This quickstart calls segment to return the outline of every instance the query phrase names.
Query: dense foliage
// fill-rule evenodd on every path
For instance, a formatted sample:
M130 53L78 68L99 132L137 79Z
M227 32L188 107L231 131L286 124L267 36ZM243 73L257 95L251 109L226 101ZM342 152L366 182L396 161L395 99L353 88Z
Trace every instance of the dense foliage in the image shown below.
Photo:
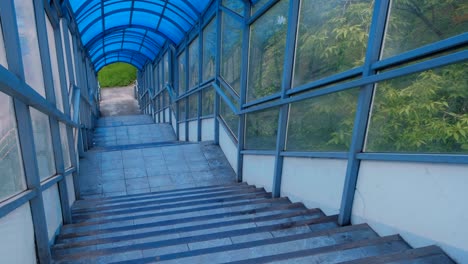
M136 75L137 69L133 66L129 64L123 63L115 63L104 67L99 71L98 76L99 83L101 88L126 86L132 84L136 79Z

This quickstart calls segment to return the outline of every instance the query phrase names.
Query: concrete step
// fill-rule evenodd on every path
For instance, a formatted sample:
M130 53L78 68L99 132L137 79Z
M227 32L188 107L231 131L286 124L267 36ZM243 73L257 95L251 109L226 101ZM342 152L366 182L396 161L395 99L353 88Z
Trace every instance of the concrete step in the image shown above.
M210 233L203 230L205 232L196 232L179 233L179 236L168 237L164 237L158 240L153 237L149 240L143 239L136 241L138 243L130 243L124 246L117 244L113 244L109 247L102 247L98 246L93 250L87 249L83 251L72 253L65 250L53 252L57 260L66 260L83 259L85 256L94 259L99 256L103 257L118 254L129 253L133 251L150 250L166 250L169 248L184 248L184 245L190 245L193 249L197 248L200 249L203 245L212 247L223 245L228 241L234 241L237 243L262 239L267 233L269 238L276 237L275 232L279 232L277 237L288 237L280 231L301 227L305 227L319 225L323 225L316 230L330 229L337 226L328 224L337 218L325 217L311 219L300 221L292 221L287 224L278 224L267 226L245 225L225 227L221 226ZM307 230L310 234L311 229ZM295 231L290 234L295 234Z
M196 212L192 212L182 215L178 214L168 215L162 215L141 219L133 220L130 225L126 225L127 221L121 225L108 227L104 227L103 225L96 225L88 227L86 230L66 230L69 232L62 232L60 238L68 238L84 236L90 236L114 232L132 230L136 230L141 228L145 229L154 226L156 227L182 225L188 223L216 221L219 219L224 219L245 218L257 215L266 215L275 212L275 210L281 210L306 209L301 203L290 204L288 201L284 200L278 200L270 201L267 203L260 203L256 205L248 206L236 207L231 210L223 210L218 212L209 211L203 214Z
M442 250L433 246L413 250L399 235L381 237L366 224L342 227L337 224L337 216L327 216L319 209L308 209L301 203L292 203L286 198L273 198L261 188L244 184L231 184L231 185L188 188L184 189L79 201L73 209L73 224L64 226L52 249L54 263L211 263L257 264L262 263L342 263L353 264L390 263L407 264L411 263L426 264L433 263L450 264L454 263Z
M404 252L394 253L382 255L363 258L351 261L346 261L341 264L382 264L386 263L399 264L455 264L455 262L448 257L439 247L435 246L429 246L425 247L405 250Z
M250 186L245 183L232 183L234 184L217 185L197 187L165 191L154 192L138 194L117 196L100 198L96 198L76 201L73 206L73 209L92 207L103 205L119 204L124 202L128 202L140 199L151 198L158 198L179 197L199 194L204 193L220 191L235 188L245 187Z
M105 219L109 219L132 215L140 215L149 212L156 211L161 212L168 211L172 211L176 209L187 209L191 208L195 210L199 207L226 203L226 204L258 198L271 198L271 194L265 193L262 189L258 189L246 190L244 193L228 195L212 198L202 199L195 201L188 201L169 203L158 205L149 205L141 207L120 209L106 212L97 212L82 214L73 214L73 221L77 223L89 221L93 221Z
M123 199L118 202L113 202L112 204L106 203L107 204L97 203L93 204L89 203L86 208L73 208L72 213L75 215L97 212L109 212L117 209L132 208L142 207L147 205L151 205L189 201L201 200L209 198L220 197L233 194L243 193L254 190L256 188L254 186L242 185L238 185L231 188L226 188L219 190L199 192L195 194L183 195L178 195L162 196L154 195L156 196L147 195L137 198L123 200Z

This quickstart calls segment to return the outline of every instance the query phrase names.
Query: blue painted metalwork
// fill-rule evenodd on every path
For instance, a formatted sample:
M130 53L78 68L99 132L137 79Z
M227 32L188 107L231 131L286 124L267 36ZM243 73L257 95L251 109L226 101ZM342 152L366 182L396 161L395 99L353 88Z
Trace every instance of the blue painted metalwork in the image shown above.
M178 45L199 20L200 16L209 4L209 0L196 1L190 0L169 0L153 2L147 1L130 0L110 1L90 0L82 1L70 0L70 5L73 10L84 46L89 51L93 64L97 65L96 71L115 60L131 63L141 69L146 62L155 60L163 45L167 42Z
M338 221L340 225L349 225L351 222L351 216L354 197L359 171L360 160L356 158L356 154L363 151L365 142L366 130L371 110L372 100L375 84L369 83L361 87L358 102L354 124L353 132L349 154L348 162L340 209L340 212ZM363 78L376 74L372 69L372 64L378 60L382 49L386 22L389 11L390 4L390 0L376 1L369 36L368 46L363 72Z

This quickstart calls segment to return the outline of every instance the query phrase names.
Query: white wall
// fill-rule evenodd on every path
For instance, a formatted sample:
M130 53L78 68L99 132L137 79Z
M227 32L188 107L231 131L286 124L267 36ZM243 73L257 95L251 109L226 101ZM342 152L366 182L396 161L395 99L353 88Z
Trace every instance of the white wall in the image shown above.
M35 244L33 225L29 203L26 203L4 217L0 218L0 242L0 255L1 263L15 264L36 263Z
M238 151L237 146L230 137L227 133L226 129L220 122L219 127L219 144L227 159L233 169L236 173L237 175L237 165L238 161L237 156Z
M185 125L186 124L184 121L183 123L179 123L179 141L186 141Z
M257 187L263 187L268 192L272 192L274 171L275 160L275 156L269 155L243 155L243 180L249 184L254 185Z
M208 119L204 119L201 121L202 127L202 131L201 140L204 141L210 141L214 140L214 129L215 131L214 122L214 118L210 118Z
M55 241L55 236L58 230L62 224L62 216L60 200L58 189L56 184L43 192L43 198L47 224L49 240L51 244Z
M373 161L362 161L360 169L356 192L354 201L352 219L353 224L368 222L380 235L394 234L398 233L414 247L419 247L432 244L436 244L442 248L453 258L460 263L468 263L468 165L461 165L391 162Z
M198 121L191 121L188 123L189 129L189 141L192 142L198 142Z
M70 208L72 206L76 199L74 187L73 176L72 174L68 175L67 175L65 179L66 179L67 188L69 203Z
M347 160L336 159L284 157L281 191L281 196L288 196L292 202L303 202L309 208L319 208L327 215L337 214L339 211L346 172Z

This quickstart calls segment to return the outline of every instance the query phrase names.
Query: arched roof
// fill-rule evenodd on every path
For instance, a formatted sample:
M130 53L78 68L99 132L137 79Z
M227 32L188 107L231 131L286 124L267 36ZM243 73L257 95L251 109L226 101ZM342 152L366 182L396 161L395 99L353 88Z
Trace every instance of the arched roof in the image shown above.
M187 33L199 19L200 16L211 0L69 0L80 32L83 44L88 51L96 70L100 69L106 65L116 62L127 62L140 69L149 60L154 60L166 42L178 45Z

